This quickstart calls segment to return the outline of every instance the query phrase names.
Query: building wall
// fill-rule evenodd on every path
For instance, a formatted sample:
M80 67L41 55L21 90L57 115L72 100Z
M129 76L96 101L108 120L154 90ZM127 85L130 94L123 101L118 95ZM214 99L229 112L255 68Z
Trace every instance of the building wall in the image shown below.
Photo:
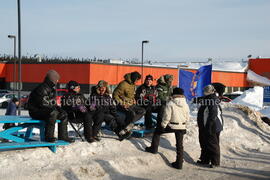
M108 81L111 85L117 85L118 83L124 79L124 75L127 73L137 71L141 74L142 70L140 66L121 65L101 64L91 64L90 67L90 84L97 84L99 80L104 80ZM143 73L144 77L149 74L151 74L156 80L161 76L167 74L172 74L175 78L173 85L177 86L178 82L178 78L177 80L178 74L177 69L173 68L150 67L144 67L143 69ZM141 84L140 80L137 85ZM156 82L157 81L153 82L156 83Z
M59 82L62 83L67 83L70 79L75 80L80 82L84 84L88 84L89 82L89 64L22 64L22 80L23 82L32 83L39 83L43 81L47 71L51 69L55 70L60 74L61 78ZM13 81L13 65L11 64L7 64L7 66L6 81L11 82Z
M0 63L0 78L5 78L6 76L6 64L4 63Z
M53 69L57 71L61 76L60 85L63 85L69 81L72 80L78 81L81 85L84 92L90 92L91 86L97 84L99 80L106 80L114 87L121 81L122 81L125 74L130 72L137 71L141 74L141 66L137 65L104 64L92 63L90 64L22 64L22 74L23 90L27 91L32 89L39 83L43 81L45 75L48 70ZM225 72L217 71L213 71L212 78L212 82L219 82L224 84L232 89L235 89L244 87L248 87L249 85L246 81L247 73ZM153 75L156 80L161 76L167 74L172 74L174 77L173 85L176 86L178 85L178 69L176 68L159 67L145 66L143 69L143 73L144 77L149 74ZM0 64L0 77L4 78L8 89L10 86L11 82L13 82L13 71L14 67L13 64ZM194 72L197 70L188 70ZM140 80L137 85L141 84ZM63 89L63 86L59 87ZM156 84L156 81L153 82Z
M249 69L260 75L268 78L269 80L270 78L270 58L261 58L259 59L250 59L249 62Z

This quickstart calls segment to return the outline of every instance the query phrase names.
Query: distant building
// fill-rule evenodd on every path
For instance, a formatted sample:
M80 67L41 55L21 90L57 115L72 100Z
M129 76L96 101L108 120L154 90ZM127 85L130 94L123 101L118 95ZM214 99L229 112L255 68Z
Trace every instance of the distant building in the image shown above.
M119 59L112 59L107 62L109 63L100 62L78 63L53 63L55 64L38 63L32 64L22 63L22 87L24 91L29 91L36 87L38 83L42 82L48 70L53 69L57 71L61 76L59 83L59 87L63 87L68 81L73 80L77 81L81 84L81 88L84 93L90 92L91 86L96 85L99 80L107 80L113 89L119 82L123 80L123 76L127 73L135 71L141 72L142 70L141 65L127 64L121 64L124 62ZM247 73L245 70L239 71L233 70L229 71L225 69L215 69L214 67L212 74L212 82L219 82L225 84L227 87L225 91L229 93L237 91L242 91L254 85L247 81ZM177 86L180 79L178 76L178 68L174 67L158 66L148 65L150 66L144 66L143 73L144 77L149 74L153 75L155 82L161 76L167 74L172 74L174 77L173 85ZM14 86L14 65L11 63L0 63L0 89L12 89ZM259 59L249 59L249 69L260 75L270 79L270 59ZM186 67L182 67L180 68L194 73L199 66L193 69ZM136 84L140 85L141 81Z
M106 63L119 64L123 64L123 60L119 59L108 59L110 60L105 60L102 62Z

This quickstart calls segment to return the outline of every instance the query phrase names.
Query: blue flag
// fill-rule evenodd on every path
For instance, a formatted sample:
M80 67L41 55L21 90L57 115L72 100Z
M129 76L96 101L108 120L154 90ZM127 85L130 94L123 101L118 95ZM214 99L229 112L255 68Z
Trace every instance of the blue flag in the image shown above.
M200 67L196 73L188 72L190 71L180 70L179 75L179 87L182 88L187 99L190 100L195 97L199 97L203 96L203 89L206 85L211 84L212 65L208 65Z

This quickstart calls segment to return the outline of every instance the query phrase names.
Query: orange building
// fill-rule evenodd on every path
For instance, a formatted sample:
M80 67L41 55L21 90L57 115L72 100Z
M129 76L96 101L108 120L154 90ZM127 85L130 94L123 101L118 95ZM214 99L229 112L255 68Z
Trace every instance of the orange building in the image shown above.
M249 69L260 75L268 78L269 80L270 78L270 58L258 58L256 59L250 59L249 62Z
M53 69L57 71L61 76L59 83L59 88L64 88L65 84L70 80L78 81L81 85L83 92L89 92L92 86L96 84L100 80L106 80L114 87L121 81L122 81L125 74L133 71L137 71L141 73L141 65L119 64L89 63L49 64L41 63L37 63L35 64L22 64L22 87L24 91L29 91L33 89L37 84L43 81L45 75L48 70ZM246 79L247 75L246 72L238 72L216 71L214 70L212 74L212 82L219 82L225 84L227 87L226 91L231 92L240 90L244 90L250 86ZM14 64L10 63L0 63L0 88L12 89L14 85ZM175 77L173 83L174 86L177 86L179 81L178 76L178 69L176 68L153 66L144 66L143 71L143 75L145 76L149 74L153 75L156 80L161 76L165 74L171 74ZM251 59L249 62L250 69L261 75L270 74L269 68L270 66L270 59L266 60L255 59ZM187 71L195 71L195 69L190 69ZM265 63L269 63L266 66ZM140 81L137 85L140 85Z

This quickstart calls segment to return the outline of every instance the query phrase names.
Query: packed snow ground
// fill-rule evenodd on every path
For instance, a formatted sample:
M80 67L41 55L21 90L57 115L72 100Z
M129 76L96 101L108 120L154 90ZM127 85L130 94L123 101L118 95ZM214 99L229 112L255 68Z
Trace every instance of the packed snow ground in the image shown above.
M188 130L184 140L184 165L183 170L176 170L170 167L170 162L175 161L175 140L173 134L162 135L159 151L156 155L144 152L144 148L150 145L151 140L151 136L144 138L132 138L121 142L117 140L115 135L109 131L103 131L103 137L101 141L90 144L77 139L75 143L62 147L58 147L57 153L53 153L47 148L37 148L17 150L3 151L0 154L0 179L55 179L59 180L110 179L230 179L270 179L270 127L260 121L260 114L245 106L226 103L224 106L224 114L225 126L220 138L221 140L221 167L215 169L199 166L195 163L199 156L200 151L196 121L196 108L192 113L191 119L188 125ZM4 114L2 109L0 114ZM27 111L22 113L26 115Z

